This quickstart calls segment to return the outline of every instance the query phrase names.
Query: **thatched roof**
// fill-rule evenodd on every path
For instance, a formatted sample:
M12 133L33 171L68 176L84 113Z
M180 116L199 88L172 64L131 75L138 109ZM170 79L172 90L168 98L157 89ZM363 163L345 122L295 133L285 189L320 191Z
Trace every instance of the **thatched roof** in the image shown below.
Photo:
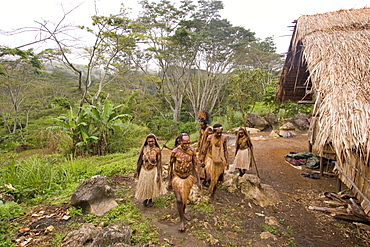
M313 113L317 118L317 133L315 143L320 153L327 142L332 142L339 160L341 167L354 165L358 163L362 167L357 167L364 175L369 177L370 133L370 8L352 9L313 15L300 16L297 20L287 58L279 83L277 98L281 101L302 99L307 91L293 90L299 86L306 85L308 90L312 89L315 103ZM294 73L299 76L294 77Z

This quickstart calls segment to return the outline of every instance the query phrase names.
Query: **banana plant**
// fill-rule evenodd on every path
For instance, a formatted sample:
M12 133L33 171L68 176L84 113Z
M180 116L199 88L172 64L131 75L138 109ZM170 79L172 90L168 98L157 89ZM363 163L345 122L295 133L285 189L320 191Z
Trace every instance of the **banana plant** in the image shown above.
M118 114L118 110L122 105L115 106L108 101L102 104L85 106L81 108L81 114L76 114L71 108L67 116L61 116L53 119L57 122L58 126L49 127L48 129L59 129L68 132L73 142L72 150L77 154L81 155L87 153L94 155L105 155L108 144L109 134L111 132L129 128L128 126L122 123L122 119L132 119L131 115L125 114Z
M123 118L130 119L132 115L126 114L118 114L118 109L124 105L115 106L108 101L104 102L106 103L101 104L101 103L96 106L92 105L88 106L83 109L83 112L86 117L90 119L91 129L91 134L96 137L97 137L92 144L93 153L99 155L104 155L106 151L108 144L109 132L113 131L128 127L121 122Z
M63 131L67 131L72 140L72 150L80 155L88 150L88 143L98 138L90 134L89 128L89 124L88 120L84 114L77 115L71 108L66 116L61 116L52 119L59 125L50 127L47 129L58 129Z

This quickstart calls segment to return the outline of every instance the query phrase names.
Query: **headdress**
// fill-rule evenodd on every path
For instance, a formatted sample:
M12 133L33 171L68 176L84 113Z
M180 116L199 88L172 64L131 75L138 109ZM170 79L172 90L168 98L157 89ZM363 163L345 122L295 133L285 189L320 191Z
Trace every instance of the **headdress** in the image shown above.
M198 117L200 122L204 121L206 124L210 124L211 123L210 116L208 112L204 110L203 110L199 112L199 116Z

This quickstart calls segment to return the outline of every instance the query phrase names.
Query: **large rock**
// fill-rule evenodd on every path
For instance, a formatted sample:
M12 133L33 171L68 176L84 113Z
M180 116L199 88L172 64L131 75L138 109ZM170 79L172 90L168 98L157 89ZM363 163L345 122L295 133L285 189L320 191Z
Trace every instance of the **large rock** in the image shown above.
M279 126L279 121L278 116L277 118L274 114L270 113L266 115L265 118L269 124L270 124L273 129L277 128L278 124Z
M115 194L113 189L109 185L106 179L106 177L98 175L86 180L81 183L77 189L72 195L71 201L71 205L77 207L81 207L83 213L87 214L87 213L96 215L97 216L102 216L111 209L119 206L115 200Z
M294 124L290 122L287 122L281 126L279 130L279 136L286 138L291 138L295 136L295 128Z
M291 138L295 137L295 133L292 131L283 130L279 130L279 136L286 138Z
M246 199L250 199L256 204L261 206L262 207L270 206L274 205L280 201L280 199L278 193L270 186L266 184L261 184L260 178L257 176L253 174L244 174L243 176L238 178L238 186L243 194L244 194Z
M294 125L298 129L302 131L307 131L309 129L310 125L309 120L308 121L309 116L306 114L302 113L298 113L292 117L291 121Z
M275 138L279 138L279 136L280 138L279 131L274 129L274 130L271 131L269 135L270 137Z
M271 128L271 126L266 120L266 119L256 114L252 114L248 113L247 120L247 124L246 122L247 127L254 128L256 128L262 131L266 129Z
M85 223L77 230L68 233L63 240L61 244L62 247L79 247L84 246L85 243L90 242L99 234L102 229L94 226L93 224L89 223Z
M224 173L224 179L223 186L225 186L227 188L228 192L232 193L236 191L237 189L237 187L236 182L239 176L239 175L232 172L235 171L234 164L231 164L232 169L231 170L229 166L229 170Z
M294 124L290 122L287 122L283 124L280 128L280 130L295 130L295 128Z
M113 223L104 228L94 240L91 246L89 247L125 247L130 246L131 242L132 230L131 228L120 221Z

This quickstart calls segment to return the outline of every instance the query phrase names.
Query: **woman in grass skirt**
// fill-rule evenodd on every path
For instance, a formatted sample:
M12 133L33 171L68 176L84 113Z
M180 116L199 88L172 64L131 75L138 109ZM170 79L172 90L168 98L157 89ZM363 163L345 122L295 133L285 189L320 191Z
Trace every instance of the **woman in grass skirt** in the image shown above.
M234 161L235 169L239 169L239 176L243 176L246 172L248 169L249 171L253 164L253 158L252 145L251 140L245 128L240 127L237 133L236 146L236 151Z
M145 207L149 207L153 206L152 199L161 195L165 193L165 188L162 184L161 177L162 168L161 163L161 150L158 143L156 136L153 134L149 134L146 138L140 150L135 177L138 177L138 181L135 194L135 199L144 199L143 203Z

